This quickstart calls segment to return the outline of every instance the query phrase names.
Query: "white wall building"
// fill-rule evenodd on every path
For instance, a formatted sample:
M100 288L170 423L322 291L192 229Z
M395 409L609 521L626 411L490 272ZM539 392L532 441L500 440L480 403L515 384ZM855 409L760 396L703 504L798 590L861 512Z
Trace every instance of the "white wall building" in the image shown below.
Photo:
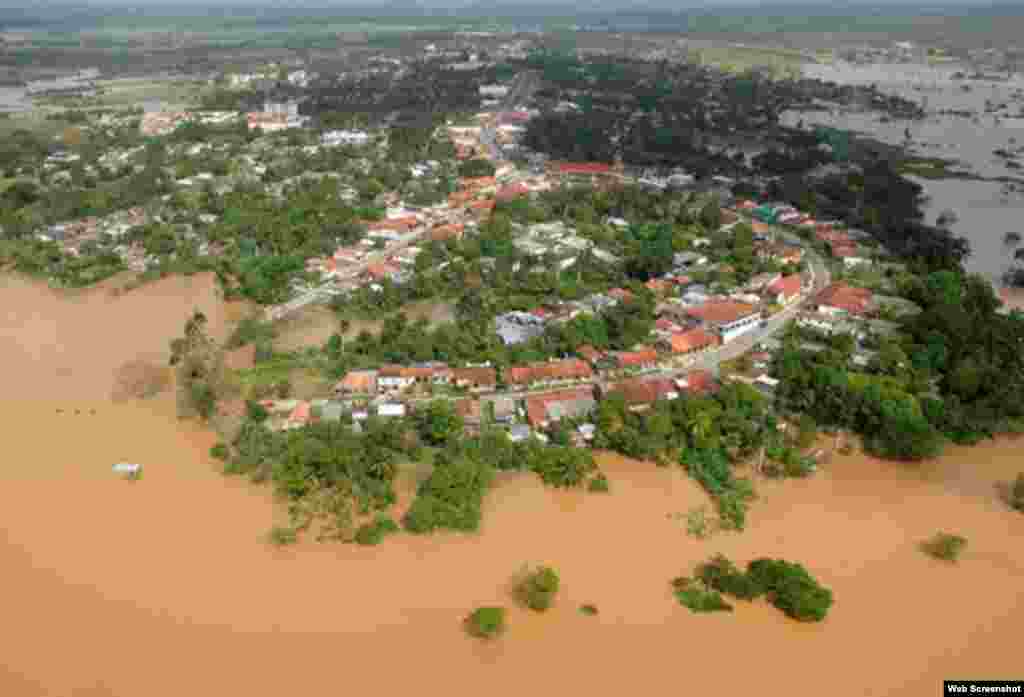
M509 89L507 86L499 85L483 85L479 87L479 93L481 97L501 98L507 96Z
M321 143L325 146L331 147L340 145L353 146L361 146L367 144L370 139L370 135L364 131L354 130L335 130L324 132L321 137Z
M745 334L758 328L762 317L759 311L752 314L727 323L719 325L719 331L723 344L734 340Z

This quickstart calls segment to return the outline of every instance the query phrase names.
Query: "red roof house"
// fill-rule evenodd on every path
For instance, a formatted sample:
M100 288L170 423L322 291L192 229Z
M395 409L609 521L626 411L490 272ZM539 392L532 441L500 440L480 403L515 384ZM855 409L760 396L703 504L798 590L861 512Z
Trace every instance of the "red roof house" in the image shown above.
M533 428L542 428L564 418L577 418L588 414L593 411L596 405L592 388L588 386L575 389L534 396L526 400L527 419Z
M607 393L608 397L615 394L621 395L625 401L627 406L634 409L647 407L660 399L675 399L678 395L679 389L672 380L666 378L647 380L637 378L616 383L609 388Z
M855 315L866 315L870 309L873 293L869 289L850 286L844 283L838 282L830 285L821 291L816 300L819 311L831 314L843 313Z
M567 163L559 163L558 168L558 173L566 175L582 175L609 174L613 172L613 166L605 163Z
M716 346L720 343L719 337L702 329L698 328L683 332L672 334L667 343L670 351L675 354L685 354Z
M619 351L612 354L618 367L622 369L629 368L646 368L655 366L658 361L658 354L653 348L643 348L635 351Z
M772 297L773 301L779 304L786 304L799 297L803 280L799 274L789 274L791 275L781 277L769 285L766 290L768 294Z
M436 226L430 231L429 235L431 240L436 241L446 241L450 239L460 239L464 231L464 225L461 223L450 223Z
M517 183L505 186L497 190L495 196L498 201L509 201L530 194L530 189L523 184L517 182Z
M710 372L703 370L696 370L687 374L681 379L677 383L690 394L702 394L717 391L717 385L713 376Z
M564 360L530 364L523 366L514 366L507 369L504 374L506 384L514 386L522 386L540 383L549 383L565 381L588 379L594 375L591 367L587 362L577 359L566 359Z

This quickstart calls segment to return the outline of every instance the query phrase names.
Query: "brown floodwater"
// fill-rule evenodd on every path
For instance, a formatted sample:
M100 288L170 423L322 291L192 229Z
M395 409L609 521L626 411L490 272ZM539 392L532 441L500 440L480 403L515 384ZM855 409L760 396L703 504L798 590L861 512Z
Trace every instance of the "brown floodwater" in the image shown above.
M1024 468L1019 442L1007 440L952 450L938 461L913 467L843 456L806 482L760 482L747 533L691 539L678 515L707 500L683 472L610 456L600 458L613 487L610 495L551 491L527 474L503 474L487 498L480 535L394 536L375 549L304 542L278 550L265 544L265 532L282 515L267 489L221 476L206 453L216 438L194 423L176 421L170 392L139 403L109 400L117 368L142 356L161 361L194 305L203 308L220 336L231 322L209 278L170 279L115 299L95 290L65 297L36 284L4 276L0 280L0 362L5 378L0 400L5 448L0 464L0 618L0 695L15 697L272 695L341 690L367 694L620 694L766 693L856 695L936 695L943 677L1021 677L1017 634L1024 617L1024 517L1003 507L993 489ZM740 604L732 615L698 616L675 604L667 582L717 551L741 563L764 554L800 561L836 594L829 619L818 625L798 625L763 603ZM512 610L508 634L489 645L470 640L459 623L475 605L509 603L508 582L524 563L554 565L564 580L555 608L543 616ZM971 542L960 564L951 567L923 556L916 545L939 529L963 534ZM109 466L122 461L143 463L144 477L133 483L113 477ZM600 608L595 618L577 611L586 602Z

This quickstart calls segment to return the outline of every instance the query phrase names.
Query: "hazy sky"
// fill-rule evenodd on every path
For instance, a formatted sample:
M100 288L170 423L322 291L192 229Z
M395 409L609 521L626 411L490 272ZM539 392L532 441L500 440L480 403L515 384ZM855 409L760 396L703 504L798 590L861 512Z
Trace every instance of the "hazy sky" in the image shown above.
M824 3L819 0L769 0L765 2L752 2L748 0L711 0L707 3L693 0L577 0L571 2L564 0L393 0L385 6L390 8L405 7L441 8L472 7L476 9L519 7L548 7L575 8L581 12L612 9L710 9L720 7L761 9L814 6L816 12L831 14L848 9L860 11L870 8L886 9L929 10L970 6L1024 6L1024 0L1013 2L993 2L989 0L967 0L914 3L903 0L856 0L840 3ZM320 9L356 7L366 9L383 7L370 0L275 0L264 2L249 0L140 0L49 0L34 6L25 0L0 0L0 7L23 10L30 15L35 9L44 11L59 7L72 7L96 9L127 7L173 9L187 5L209 8L237 7L296 8L316 8Z
M0 0L0 23L13 17L26 18L61 19L61 12L68 12L70 8L86 11L132 9L166 16L203 14L220 15L225 11L259 14L265 9L273 16L275 11L322 10L356 11L364 16L401 14L403 10L459 10L475 16L517 14L525 11L542 15L584 15L617 11L708 11L723 10L731 14L748 10L750 15L784 15L803 14L817 16L875 14L897 14L901 15L932 14L963 15L969 7L972 13L980 11L987 15L1020 15L1024 10L1024 0L966 0L913 3L902 0L855 0L831 4L820 0L769 0L759 3L748 0L616 0L393 0L383 4L369 0L177 0L46 0L33 3L28 0Z

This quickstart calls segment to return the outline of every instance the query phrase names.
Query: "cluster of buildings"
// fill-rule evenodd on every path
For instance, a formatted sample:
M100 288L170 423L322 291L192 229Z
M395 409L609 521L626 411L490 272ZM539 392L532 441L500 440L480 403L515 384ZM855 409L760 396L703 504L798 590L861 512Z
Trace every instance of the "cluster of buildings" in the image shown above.
M143 135L153 137L167 135L186 123L195 122L206 125L222 125L230 123L239 118L239 113L235 111L160 111L143 113L140 123L140 131Z
M307 118L300 115L298 111L298 105L295 101L283 104L266 103L262 111L246 113L246 122L249 130L259 129L262 133L271 133L293 128L300 128L306 123Z
M508 368L501 374L492 366L474 366L454 369L436 362L404 366L387 365L375 370L350 371L336 386L334 398L308 401L294 400L269 400L263 403L273 417L269 425L274 429L298 428L315 420L337 421L349 412L356 424L373 415L381 418L404 417L438 393L450 398L470 433L476 433L485 424L506 429L511 439L517 441L536 435L543 440L542 431L564 419L586 420L596 409L600 400L611 395L620 395L631 410L642 410L663 399L672 400L685 393L698 394L716 390L719 385L709 372L695 371L678 378L625 377L619 380L601 380L590 360L564 359ZM575 435L581 446L593 437L593 424L584 423ZM603 361L609 357L603 354L594 360Z
M136 207L114 213L101 218L92 216L68 222L53 225L38 233L37 238L46 241L56 242L66 254L79 257L82 245L88 242L100 242L105 236L116 239L122 237L133 228L148 223L148 217L142 208Z

